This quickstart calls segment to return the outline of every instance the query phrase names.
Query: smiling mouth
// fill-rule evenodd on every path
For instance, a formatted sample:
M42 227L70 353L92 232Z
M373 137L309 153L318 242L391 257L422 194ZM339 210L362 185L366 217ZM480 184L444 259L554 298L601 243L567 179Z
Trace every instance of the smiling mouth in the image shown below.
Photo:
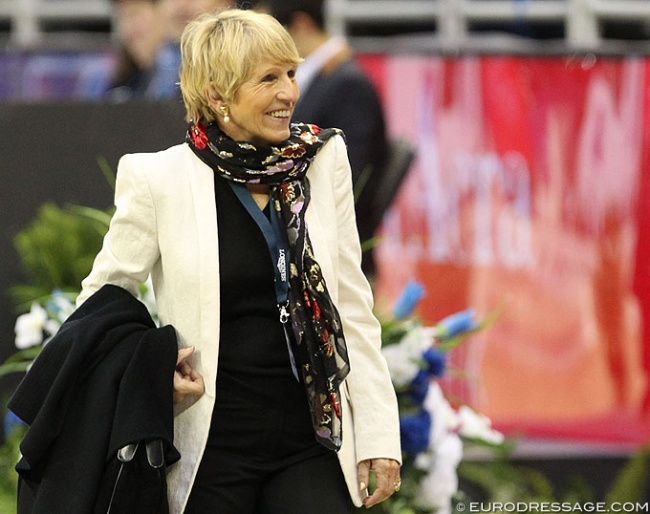
M290 110L282 110L278 111L274 111L267 114L273 118L280 119L288 118L292 115Z

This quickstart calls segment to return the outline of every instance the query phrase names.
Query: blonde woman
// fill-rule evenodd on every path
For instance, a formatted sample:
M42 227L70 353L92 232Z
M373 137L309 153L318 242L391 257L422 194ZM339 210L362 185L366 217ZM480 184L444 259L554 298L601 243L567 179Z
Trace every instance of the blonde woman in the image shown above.
M160 321L175 327L180 345L179 364L174 378L175 444L182 458L167 470L171 514L340 514L352 512L353 505L371 507L399 490L400 447L397 405L387 367L380 351L380 327L372 312L372 292L360 266L361 252L355 223L351 176L344 138L340 130L290 122L299 93L294 75L301 60L290 36L273 17L252 11L228 10L191 21L182 35L181 87L189 124L185 142L158 153L125 155L118 166L115 215L90 275L85 279L79 305L108 282L134 293L151 273ZM375 475L374 488L368 489L370 473Z

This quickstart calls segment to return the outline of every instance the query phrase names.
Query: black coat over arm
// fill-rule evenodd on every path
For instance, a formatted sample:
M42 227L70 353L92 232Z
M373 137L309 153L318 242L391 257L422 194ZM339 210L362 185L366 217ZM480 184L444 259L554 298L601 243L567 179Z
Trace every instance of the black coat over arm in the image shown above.
M174 327L157 328L145 306L125 290L116 286L106 285L79 307L62 326L58 333L45 347L11 398L9 408L30 426L21 444L22 456L16 467L20 480L18 514L87 514L92 512L100 482L108 460L124 445L138 441L160 439L164 441L166 464L179 460L180 455L173 445L173 374L177 357L177 341Z

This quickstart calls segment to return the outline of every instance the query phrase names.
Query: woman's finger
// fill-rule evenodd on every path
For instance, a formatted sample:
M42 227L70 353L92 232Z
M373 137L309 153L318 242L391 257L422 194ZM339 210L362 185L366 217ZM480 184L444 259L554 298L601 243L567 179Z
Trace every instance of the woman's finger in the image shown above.
M193 354L195 350L195 346L192 346L188 347L182 348L178 350L177 365L184 361L184 360L188 358Z

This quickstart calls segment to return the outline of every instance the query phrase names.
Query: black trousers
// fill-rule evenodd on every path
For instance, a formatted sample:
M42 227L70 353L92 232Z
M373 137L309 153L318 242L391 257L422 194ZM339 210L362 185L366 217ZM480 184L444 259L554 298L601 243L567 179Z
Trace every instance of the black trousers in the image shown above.
M248 462L237 455L220 452L219 456L207 452L204 458L184 514L352 514L353 506L336 454L328 450L316 448L284 460ZM216 457L219 462L211 462Z
M354 509L336 453L316 442L303 387L289 374L286 386L278 385L271 380L267 386L268 397L263 396L265 389L258 384L249 395L245 395L245 386L251 381L228 388L227 373L222 373L220 385L221 401L216 403L206 448L184 514L350 514Z

